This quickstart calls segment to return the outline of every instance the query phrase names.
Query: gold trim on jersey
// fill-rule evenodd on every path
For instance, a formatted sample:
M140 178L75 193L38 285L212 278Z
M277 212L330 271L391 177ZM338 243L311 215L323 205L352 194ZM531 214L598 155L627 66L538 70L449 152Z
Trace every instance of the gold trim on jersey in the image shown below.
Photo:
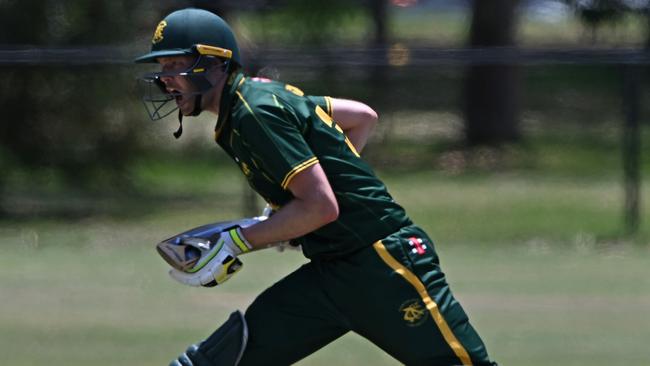
M291 92L296 95L300 96L304 96L304 92L300 89L294 86L289 84L285 84L285 88L286 90Z
M385 263L410 283L417 291L438 327L445 340L456 355L461 361L463 365L472 365L472 362L466 350L451 330L444 317L440 312L437 304L429 295L425 286L416 275L409 270L392 256L381 241L378 241L373 244L374 249Z
M324 98L326 102L327 111L326 109L326 111L329 116L333 118L332 97L326 96Z
M360 157L360 155L345 133L338 124L335 123L335 122L329 114L319 106L316 106L315 111L317 115L321 120L324 123L329 127L334 128L343 135L346 144L356 157Z
M291 181L297 174L311 166L319 163L318 157L313 157L305 161L292 168L292 170L287 173L281 183L281 187L286 190L288 186ZM252 109L241 93L238 90L236 93L248 111L252 114L254 118L260 122Z
M349 137L345 136L345 142L356 157L360 157L360 155L354 146L348 138Z
M236 91L237 96L238 96L243 103L246 108L253 116L257 121L257 117L252 109L241 93L238 91Z
M341 133L345 133L344 132L341 128L341 127L336 124L330 115L319 106L316 106L315 111L317 115L328 127L333 128L334 128Z
M214 138L215 142L217 141L222 131L225 124L226 123L221 123L221 126L217 125L218 128L215 127L215 131ZM238 74L234 73L232 73L227 82L227 85L232 85L232 84L235 80ZM247 77L242 77L240 81L237 86L238 89L244 82L246 78ZM238 91L235 92L243 99ZM224 118L226 117L224 116L219 116L219 119Z
M313 157L305 161L292 168L292 170L286 174L281 184L281 187L286 190L291 181L297 174L314 165L320 162L317 157Z

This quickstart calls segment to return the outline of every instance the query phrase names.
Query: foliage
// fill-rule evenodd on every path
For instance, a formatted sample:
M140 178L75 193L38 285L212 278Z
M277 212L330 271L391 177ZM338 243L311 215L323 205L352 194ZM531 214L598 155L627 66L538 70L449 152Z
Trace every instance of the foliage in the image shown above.
M286 0L283 5L278 7L271 12L263 12L250 16L244 16L244 23L253 24L256 29L250 32L259 34L251 34L250 38L262 39L267 42L282 42L293 45L309 46L313 47L328 46L332 47L334 40L354 38L368 30L369 21L364 7L357 1L335 0L315 0L311 1L297 0Z
M63 1L49 0L0 1L0 44L27 44L45 46L79 45L86 44L108 44L128 40L133 36L134 30L133 24L141 23L143 14L151 4L147 1L133 3L127 0L100 1L86 0Z
M0 67L0 76L4 81L0 87L0 93L5 122L0 128L0 142L3 152L8 155L5 168L11 168L11 163L38 169L50 167L59 168L68 184L87 188L100 182L99 189L126 183L121 177L129 158L135 151L132 117L122 110L128 96L124 92L130 89L131 76L126 79L122 69L99 66L72 67L71 66L36 66ZM82 45L113 44L130 41L138 29L131 25L141 21L146 1L135 5L130 1L61 1L30 0L0 2L0 43L11 45L30 45L63 49Z
M591 28L595 38L596 29L606 24L615 24L623 22L628 15L644 16L648 18L647 41L650 46L650 1L646 0L637 1L629 0L564 0L564 2L571 6L584 24Z

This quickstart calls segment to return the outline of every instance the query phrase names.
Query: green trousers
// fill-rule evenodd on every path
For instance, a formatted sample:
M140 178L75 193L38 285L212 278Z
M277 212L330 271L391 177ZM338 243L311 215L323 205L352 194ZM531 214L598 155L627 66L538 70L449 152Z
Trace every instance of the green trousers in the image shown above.
M408 226L368 247L345 257L324 261L314 260L304 265L266 290L251 304L245 315L249 329L249 342L240 365L288 365L296 362L350 331L361 335L406 365L491 365L485 346L472 326L460 304L455 300L440 268L438 258L432 243L426 234L416 226Z

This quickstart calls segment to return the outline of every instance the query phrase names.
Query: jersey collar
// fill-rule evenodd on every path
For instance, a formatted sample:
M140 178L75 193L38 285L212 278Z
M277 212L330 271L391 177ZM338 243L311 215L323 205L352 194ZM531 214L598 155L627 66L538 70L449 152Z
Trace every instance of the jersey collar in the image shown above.
M243 73L233 73L229 78L223 90L220 103L218 119L215 128L215 141L217 141L223 129L228 121L231 108L235 101L236 93L238 89L245 80L245 77Z

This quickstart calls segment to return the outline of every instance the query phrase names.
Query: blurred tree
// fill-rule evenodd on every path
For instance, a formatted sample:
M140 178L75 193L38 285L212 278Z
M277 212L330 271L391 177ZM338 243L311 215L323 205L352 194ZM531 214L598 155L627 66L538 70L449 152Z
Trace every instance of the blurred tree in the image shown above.
M357 15L362 8L359 1L339 0L312 0L308 1L300 0L284 0L273 2L278 6L277 12L280 16L279 18L286 35L291 42L303 45L311 46L315 47L332 45L331 40L340 33L346 23Z
M367 5L373 23L374 33L373 42L375 46L385 48L388 41L388 29L387 24L388 0L368 0Z
M641 103L639 79L643 78L643 69L635 65L623 65L622 69L623 75L623 101L624 121L622 132L623 164L625 197L624 212L625 234L633 234L638 231L640 220L640 214L641 170L640 166L641 156L641 128L639 120L639 115ZM621 22L627 15L631 14L644 16L648 25L645 47L650 49L650 1L646 0L639 1L625 0L565 0L575 11L578 16L592 31L592 41L596 42L596 30L603 25Z
M642 9L642 13L645 17L646 21L646 43L645 47L650 50L650 1L646 2L646 6Z
M573 0L565 0L574 10L580 19L591 32L591 40L594 44L597 40L597 29L606 24L615 24L621 22L625 13L628 8L624 0L589 0L585 1Z
M126 164L135 151L135 121L129 121L129 115L124 113L124 106L133 97L128 94L133 78L120 67L96 65L79 66L65 65L76 61L70 58L57 65L7 66L0 68L0 76L5 81L0 86L0 94L5 123L0 126L0 144L5 162L35 170L44 167L56 172L66 184L79 188L97 187L107 189L126 185ZM7 45L57 48L64 52L69 47L118 44L131 41L138 29L131 25L147 21L149 1L133 3L127 0L79 0L73 1L26 0L0 2L0 44Z
M646 32L646 47L650 48L650 0L564 0L565 3L572 7L578 17L591 31L592 42L597 42L597 32L603 25L616 24L622 22L627 15L635 15L644 17L647 25Z
M465 88L465 134L466 142L470 145L498 145L504 143L517 141L520 137L519 124L519 106L520 102L519 77L519 71L516 65L499 64L487 65L482 64L470 66L467 72ZM515 37L518 0L494 0L488 1L474 0L473 5L469 41L469 46L474 48L491 47L511 47L515 45Z
M250 3L254 0L240 0L236 1L230 0L165 0L158 2L156 7L160 18L176 10L188 7L192 7L206 10L214 13L227 20L233 8L237 6L242 7L246 6L247 3Z

